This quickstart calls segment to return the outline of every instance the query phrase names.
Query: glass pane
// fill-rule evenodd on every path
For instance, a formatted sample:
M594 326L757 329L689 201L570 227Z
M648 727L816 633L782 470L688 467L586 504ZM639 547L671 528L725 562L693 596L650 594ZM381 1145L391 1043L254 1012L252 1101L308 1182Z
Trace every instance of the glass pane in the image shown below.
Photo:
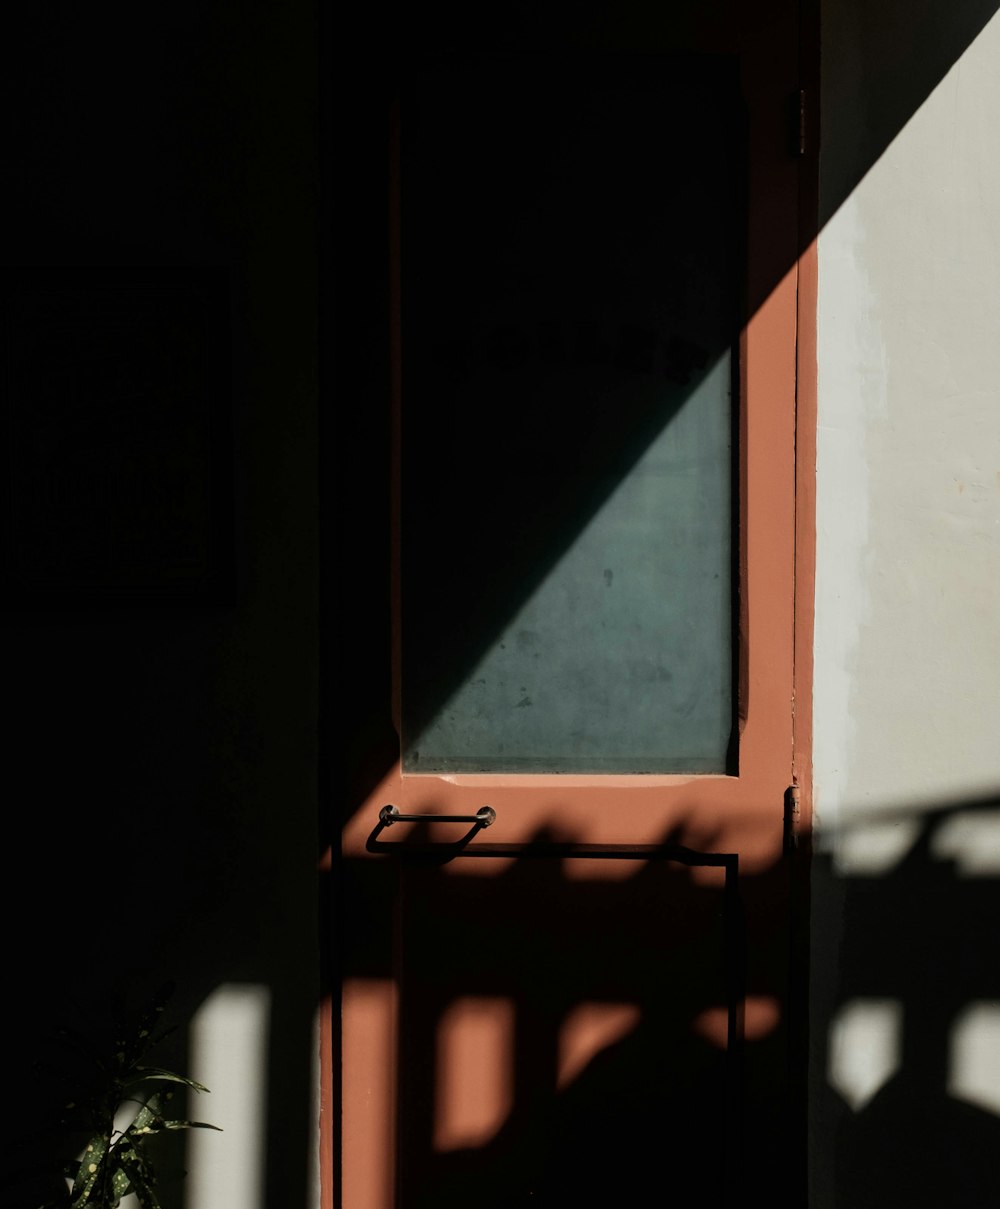
M401 108L401 215L402 455L401 599L404 766L408 771L726 772L733 725L733 390L741 202L740 145L735 71L728 60L701 56L604 56L489 56L428 60L411 74Z

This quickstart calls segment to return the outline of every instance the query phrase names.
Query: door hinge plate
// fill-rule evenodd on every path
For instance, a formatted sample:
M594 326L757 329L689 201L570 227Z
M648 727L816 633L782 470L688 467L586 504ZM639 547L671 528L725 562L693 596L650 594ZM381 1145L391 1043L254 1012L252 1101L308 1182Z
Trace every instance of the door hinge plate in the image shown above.
M790 141L792 154L796 157L805 156L807 149L807 132L808 102L806 90L800 87L792 96L790 107Z
M784 817L784 848L786 853L793 853L798 849L801 814L800 791L799 786L793 784L785 790Z

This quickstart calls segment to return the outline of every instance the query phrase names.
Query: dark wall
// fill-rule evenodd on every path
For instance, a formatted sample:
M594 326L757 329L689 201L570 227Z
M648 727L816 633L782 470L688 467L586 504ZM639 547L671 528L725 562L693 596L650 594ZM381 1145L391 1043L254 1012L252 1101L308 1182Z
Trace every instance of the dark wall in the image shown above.
M48 1073L51 1026L66 1021L101 1031L114 992L136 998L162 980L177 983L169 1014L182 1027L167 1058L184 1064L183 1027L204 997L225 981L264 984L273 994L268 1116L267 1204L304 1204L318 967L317 910L318 569L317 446L319 44L314 6L306 0L277 5L208 0L145 7L100 1L95 4L48 3L5 23L2 253L5 359L3 394L3 780L10 1130L33 1137L18 1153L27 1166L65 1092ZM146 300L180 284L180 320L135 319L129 289ZM204 359L179 371L174 342L193 323ZM209 269L211 319L183 300ZM110 281L117 283L112 319L96 321ZM109 532L119 540L115 560L92 555ZM35 1204L32 1193L11 1191L4 1204ZM52 475L42 493L32 458ZM129 470L131 489L110 490ZM192 477L211 492L193 498ZM190 539L178 556L176 531Z

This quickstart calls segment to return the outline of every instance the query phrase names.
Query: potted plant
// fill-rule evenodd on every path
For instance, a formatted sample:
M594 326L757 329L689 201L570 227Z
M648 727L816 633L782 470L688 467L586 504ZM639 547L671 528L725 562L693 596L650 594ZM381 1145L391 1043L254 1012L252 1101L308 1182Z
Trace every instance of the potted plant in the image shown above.
M142 1209L162 1209L156 1193L157 1173L148 1144L160 1134L194 1128L219 1129L205 1122L181 1118L173 1114L171 1101L179 1087L201 1094L209 1089L185 1075L148 1063L148 1056L177 1026L163 1027L163 1013L172 988L165 985L144 1008L115 1022L110 1052L70 1026L59 1029L60 1035L85 1062L78 1095L66 1105L60 1125L75 1138L85 1138L77 1157L60 1162L67 1190L38 1209L117 1209L123 1197L133 1193Z

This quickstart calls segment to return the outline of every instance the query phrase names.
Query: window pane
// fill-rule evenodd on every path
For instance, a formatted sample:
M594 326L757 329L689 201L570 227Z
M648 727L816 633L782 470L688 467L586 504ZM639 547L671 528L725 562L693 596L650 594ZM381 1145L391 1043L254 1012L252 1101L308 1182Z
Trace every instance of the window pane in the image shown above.
M408 771L725 772L733 723L733 346L738 308L738 217L742 213L735 76L730 61L705 57L634 55L562 58L489 56L423 62L403 96L401 170L402 498L401 567L404 766Z

